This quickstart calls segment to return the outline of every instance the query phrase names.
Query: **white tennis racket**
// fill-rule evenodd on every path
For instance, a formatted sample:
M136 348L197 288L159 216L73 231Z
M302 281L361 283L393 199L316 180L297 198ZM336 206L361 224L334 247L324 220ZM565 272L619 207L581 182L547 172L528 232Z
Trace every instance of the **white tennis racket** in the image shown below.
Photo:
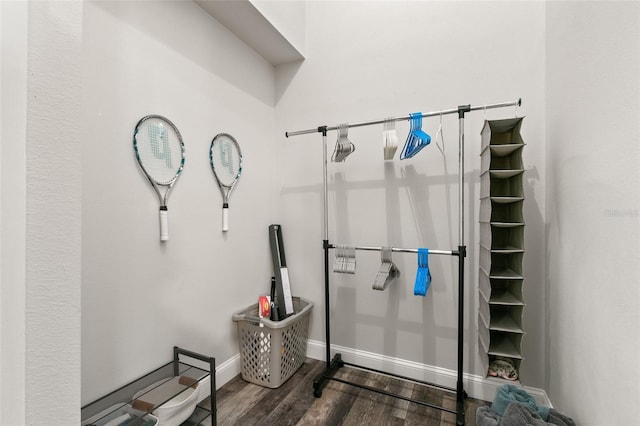
M182 172L185 159L185 151L183 141L179 131L173 123L164 117L157 115L149 115L144 117L137 123L134 133L133 142L136 158L141 168L157 194L160 204L160 240L165 242L169 240L168 225L168 215L167 202L170 191Z
M242 156L239 144L231 135L224 133L220 133L214 137L211 143L210 150L210 161L213 172L221 192L223 199L222 224L222 232L228 231L228 220L229 198L239 178L242 171Z

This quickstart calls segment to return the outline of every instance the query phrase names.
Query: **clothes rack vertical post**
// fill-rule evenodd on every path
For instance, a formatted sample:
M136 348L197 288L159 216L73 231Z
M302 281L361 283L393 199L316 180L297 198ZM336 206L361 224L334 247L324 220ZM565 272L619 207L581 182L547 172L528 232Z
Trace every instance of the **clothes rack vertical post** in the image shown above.
M456 256L458 260L458 304L457 347L457 377L455 389L351 363L344 361L339 352L331 359L330 311L330 285L329 250L336 247L329 242L328 229L328 193L327 170L328 165L327 132L339 127L320 126L314 129L286 132L284 136L289 137L313 133L321 133L323 146L323 239L324 267L325 327L325 337L326 341L325 354L326 366L322 373L315 378L313 384L315 397L321 397L323 389L329 381L335 381L418 404L424 406L448 412L456 415L456 425L465 424L464 401L467 395L464 390L463 377L464 337L464 259L466 255L466 246L464 242L464 126L465 114L472 111L515 106L521 106L521 98L516 101L478 106L462 105L457 108L421 114L423 118L427 117L457 113L459 126L459 151L458 185L459 205L458 214L459 238L457 250L430 250L430 253ZM405 380L429 387L436 388L456 394L456 410L439 406L423 401L414 399L380 389L335 377L335 373L344 366L348 366ZM410 120L410 115L391 118L348 124L349 128L381 124L388 120L397 121ZM417 249L394 248L393 251L417 252ZM356 249L367 250L380 250L381 248L356 246Z

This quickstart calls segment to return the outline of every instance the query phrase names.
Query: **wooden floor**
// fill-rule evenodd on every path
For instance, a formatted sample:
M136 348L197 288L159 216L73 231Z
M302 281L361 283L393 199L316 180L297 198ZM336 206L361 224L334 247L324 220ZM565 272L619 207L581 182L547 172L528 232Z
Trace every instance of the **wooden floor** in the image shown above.
M334 381L329 381L320 398L315 398L312 384L315 377L322 372L325 365L323 361L307 359L299 371L278 389L270 389L244 382L239 375L217 391L217 409L218 425L395 425L456 425L456 418L454 414L376 393ZM385 389L391 392L455 410L456 403L454 394L433 389L408 382L343 366L334 377ZM469 398L465 400L465 419L467 425L475 425L475 414L477 407L491 404Z

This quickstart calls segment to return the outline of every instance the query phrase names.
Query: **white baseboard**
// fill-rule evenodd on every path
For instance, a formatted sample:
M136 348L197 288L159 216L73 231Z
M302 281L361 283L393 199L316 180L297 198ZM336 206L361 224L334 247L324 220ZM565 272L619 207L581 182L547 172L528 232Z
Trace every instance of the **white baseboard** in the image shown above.
M216 366L216 390L218 389L228 382L240 373L240 354L233 355L233 357L221 364ZM210 377L208 376L200 382L199 387L198 404L210 396ZM208 370L208 364L201 364L200 368L204 370ZM191 360L194 365L198 367L198 362L193 362L195 360Z
M422 364L415 362L345 347L332 345L331 350L332 357L337 353L341 353L343 361L407 377L415 380L419 380L455 389L458 374L453 370ZM471 398L492 402L499 387L507 383L503 380L490 378L464 373L463 378L464 389ZM325 343L309 339L307 350L307 357L325 361ZM553 407L544 389L522 386L525 391L535 398L538 405Z
M217 366L216 367L216 389L218 389L235 377L241 372L241 359L239 353Z
M340 353L344 361L362 366L379 370L451 388L456 388L457 375L455 371L439 367L422 364L415 362L345 347L332 345L331 356ZM497 391L506 381L464 373L463 378L464 389L471 398L492 402ZM216 385L218 389L242 372L240 354L237 354L216 367ZM309 339L307 349L307 357L318 360L325 361L325 343ZM554 407L544 389L522 386L525 391L535 398L538 405Z

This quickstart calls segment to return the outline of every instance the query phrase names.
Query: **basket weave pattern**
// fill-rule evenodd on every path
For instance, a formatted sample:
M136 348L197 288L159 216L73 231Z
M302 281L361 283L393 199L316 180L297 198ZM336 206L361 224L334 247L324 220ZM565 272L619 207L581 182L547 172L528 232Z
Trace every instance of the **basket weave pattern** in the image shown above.
M263 319L262 328L258 322L247 320L238 320L238 327L242 378L246 381L270 388L276 388L280 386L287 380L302 366L306 357L310 310L302 310L311 303L294 297L294 310L298 313L280 322L274 322ZM246 315L256 317L258 313L257 304L242 312Z

